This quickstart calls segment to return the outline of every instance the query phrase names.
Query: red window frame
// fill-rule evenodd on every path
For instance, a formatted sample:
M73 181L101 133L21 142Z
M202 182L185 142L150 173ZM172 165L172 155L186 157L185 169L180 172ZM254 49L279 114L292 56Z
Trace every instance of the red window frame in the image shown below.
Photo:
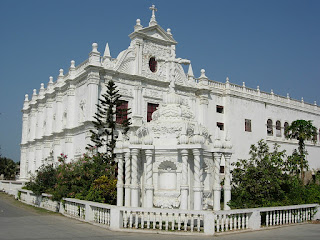
M127 120L128 108L128 101L120 101L118 105L117 103L116 110L116 123L121 124L123 123L123 121Z
M156 110L159 105L159 104L148 103L147 108L147 122L150 122L152 119L152 114L155 110L156 112Z

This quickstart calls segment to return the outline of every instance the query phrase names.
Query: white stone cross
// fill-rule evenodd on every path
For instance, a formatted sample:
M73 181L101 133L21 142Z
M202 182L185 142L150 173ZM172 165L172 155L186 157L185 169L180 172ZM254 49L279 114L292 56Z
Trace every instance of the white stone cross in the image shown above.
M155 11L157 11L157 8L155 8L155 5L153 5L148 9L152 10L152 16L149 23L149 26L152 26L157 24L155 16Z

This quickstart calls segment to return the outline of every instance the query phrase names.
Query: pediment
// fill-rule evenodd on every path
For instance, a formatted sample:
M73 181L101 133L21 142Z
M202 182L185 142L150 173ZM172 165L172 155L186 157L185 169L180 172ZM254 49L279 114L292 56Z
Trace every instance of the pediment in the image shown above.
M129 37L132 39L136 37L137 36L151 40L156 41L160 41L170 45L175 44L173 45L177 44L177 43L170 34L169 34L162 28L158 25L154 25L156 26L152 26L141 29L130 34Z

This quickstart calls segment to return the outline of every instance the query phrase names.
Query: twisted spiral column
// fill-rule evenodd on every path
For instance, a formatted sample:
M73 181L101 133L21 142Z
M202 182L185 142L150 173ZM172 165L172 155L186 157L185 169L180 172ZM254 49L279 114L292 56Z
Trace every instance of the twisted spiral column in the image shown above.
M115 156L117 156L118 166L117 186L117 206L123 206L123 153L119 153Z
M125 158L125 186L124 184L125 190L125 205L126 207L130 207L131 205L131 191L130 187L131 181L131 165L130 156L130 152L127 152L124 154Z
M181 191L181 201L180 208L186 210L188 209L188 192L189 188L188 183L188 150L184 149L182 151L181 149L182 163L182 172Z
M203 190L201 186L201 153L199 149L193 149L194 161L194 188L193 186L194 194L194 210L202 210L202 198Z
M213 210L220 210L220 201L221 195L220 178L220 166L222 153L214 153L214 178L213 190L214 192L214 203Z
M139 149L131 149L132 161L131 165L132 169L132 175L131 194L131 207L139 207L139 192L138 173L138 157Z
M231 180L230 165L231 153L226 153L224 154L225 162L225 172L224 189L224 210L230 210L230 208L227 204L231 199Z
M146 192L146 207L151 208L153 207L153 163L152 165L153 150L151 149L147 149L145 150L146 160L146 184L145 188Z

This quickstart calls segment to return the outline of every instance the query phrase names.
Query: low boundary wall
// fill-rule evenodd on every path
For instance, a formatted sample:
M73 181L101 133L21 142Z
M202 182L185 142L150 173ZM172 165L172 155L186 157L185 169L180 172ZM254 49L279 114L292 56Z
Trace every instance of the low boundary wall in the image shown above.
M32 191L20 189L17 198L23 202L35 206L62 213L63 215L118 231L162 232L185 234L213 235L217 233L228 232L238 232L248 230L257 230L265 228L306 222L315 219L320 219L320 208L318 204L311 204L275 207L245 209L221 211L198 211L171 209L122 207L71 198L65 198L60 202L52 201L50 195L44 193L40 196L36 196Z

